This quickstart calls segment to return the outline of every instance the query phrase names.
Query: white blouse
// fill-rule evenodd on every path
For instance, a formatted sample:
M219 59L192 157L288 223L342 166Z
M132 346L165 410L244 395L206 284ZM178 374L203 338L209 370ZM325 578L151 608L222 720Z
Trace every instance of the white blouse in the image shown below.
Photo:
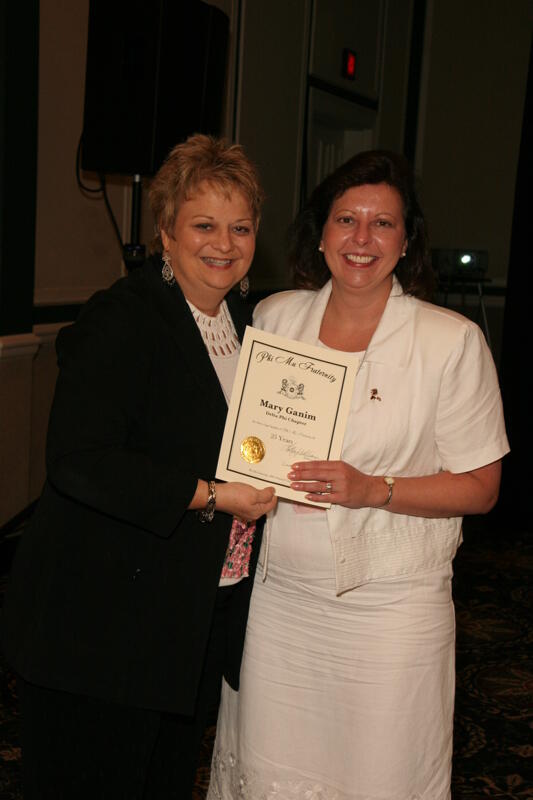
M212 317L205 314L187 300L189 306L203 339L210 358L216 372L227 403L229 404L240 352L240 343L230 314L225 300L221 303L216 316ZM236 578L220 577L219 586L229 586L237 583L243 578Z
M227 402L229 403L240 352L240 343L230 314L225 300L221 303L217 315L213 317L206 315L187 300L190 309L202 336L205 345L217 375Z

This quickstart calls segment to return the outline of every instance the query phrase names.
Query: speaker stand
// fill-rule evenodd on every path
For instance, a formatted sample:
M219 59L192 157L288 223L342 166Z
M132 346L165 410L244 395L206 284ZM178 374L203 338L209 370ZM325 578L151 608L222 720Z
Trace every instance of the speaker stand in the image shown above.
M123 246L123 258L127 271L129 272L143 265L146 258L146 250L145 246L140 244L140 230L141 208L142 186L140 173L133 175L132 188L131 223L131 241Z

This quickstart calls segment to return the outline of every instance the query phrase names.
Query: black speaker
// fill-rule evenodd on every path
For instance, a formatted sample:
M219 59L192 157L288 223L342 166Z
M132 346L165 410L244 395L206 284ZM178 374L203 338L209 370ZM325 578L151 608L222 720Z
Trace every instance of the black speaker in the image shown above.
M198 132L219 135L225 82L229 21L222 11L199 0L90 0L82 157L82 166L85 170L108 173L151 175L156 171L171 148L192 133Z

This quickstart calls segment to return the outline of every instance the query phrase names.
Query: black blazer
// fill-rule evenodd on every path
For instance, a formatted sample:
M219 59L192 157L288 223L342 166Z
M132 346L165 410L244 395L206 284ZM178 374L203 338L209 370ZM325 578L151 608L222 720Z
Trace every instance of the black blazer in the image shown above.
M95 696L126 704L183 713L192 713L232 518L218 511L211 524L202 524L188 508L199 478L213 479L228 406L195 321L178 286L169 287L161 280L161 261L154 257L142 268L89 300L76 323L60 332L57 343L60 370L50 419L47 447L48 479L39 506L18 547L2 617L2 639L7 658L24 679L39 685ZM252 578L238 583L232 595L232 624L225 677L237 687ZM240 339L251 316L237 297L227 300ZM261 539L258 532L254 545L253 572Z

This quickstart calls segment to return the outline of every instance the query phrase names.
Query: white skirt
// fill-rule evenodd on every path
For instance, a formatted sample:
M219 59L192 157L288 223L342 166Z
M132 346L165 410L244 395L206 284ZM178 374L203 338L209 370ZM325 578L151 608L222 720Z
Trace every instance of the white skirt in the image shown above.
M336 597L331 550L324 513L297 515L291 505L284 503L272 532L267 580L263 582L258 568L250 610L239 694L224 683L208 800L391 800L445 800L450 797L454 684L454 650L455 628L451 589L451 565L415 576L373 582Z

